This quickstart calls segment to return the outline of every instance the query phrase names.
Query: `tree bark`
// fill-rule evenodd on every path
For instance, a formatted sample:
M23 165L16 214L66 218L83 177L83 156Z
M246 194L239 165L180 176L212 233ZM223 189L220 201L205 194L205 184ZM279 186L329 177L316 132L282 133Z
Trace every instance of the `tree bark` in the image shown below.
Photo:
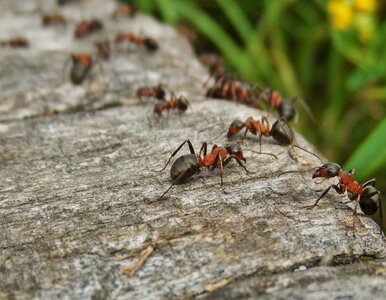
M261 117L263 113L237 103L204 98L203 84L209 75L199 63L187 41L171 28L143 15L116 21L110 18L116 4L109 1L91 0L56 8L53 1L1 1L0 6L1 40L21 34L31 41L28 49L0 49L0 252L0 298L23 299L137 299L202 298L209 299L272 298L383 298L386 292L385 243L377 225L369 218L362 215L353 218L353 203L331 190L316 208L308 208L331 182L311 180L312 168L322 165L317 158L301 150L280 146L270 138L263 138L261 151L275 154L278 158L249 151L259 151L258 137L248 134L242 146L250 173L246 173L235 161L224 167L224 187L220 186L219 170L201 172L186 183L173 186L163 199L158 198L172 183L169 173L170 166L158 173L177 146L189 138L198 152L203 141L221 146L227 143L224 131L235 118ZM70 53L95 52L93 42L104 37L113 40L115 34L129 31L156 38L161 48L153 54L140 47L115 48L110 61L97 62L85 84L73 86L68 78ZM134 96L139 87L156 85L161 83L179 95L186 95L191 105L184 115L172 111L160 118L153 115L154 99L137 100ZM87 17L103 20L104 30L82 40L73 39L74 24ZM41 14L55 8L69 20L65 27L46 28L41 25ZM318 151L296 133L296 144L312 152ZM190 152L185 145L175 158ZM279 175L288 169L302 172Z

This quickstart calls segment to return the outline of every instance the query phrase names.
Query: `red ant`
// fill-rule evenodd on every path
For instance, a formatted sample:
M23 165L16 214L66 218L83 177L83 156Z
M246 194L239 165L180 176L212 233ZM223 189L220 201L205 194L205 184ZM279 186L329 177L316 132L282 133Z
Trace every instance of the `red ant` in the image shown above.
M294 134L292 129L289 125L285 118L281 118L274 122L271 128L268 120L266 116L262 116L261 120L256 120L251 117L244 121L236 120L232 122L228 130L227 136L229 140L230 139L240 132L244 128L246 128L243 136L242 141L244 139L248 131L255 135L259 134L259 138L260 150L261 152L261 137L264 136L268 137L272 136L275 141L280 145L296 147L306 152L311 154L320 159L317 155L297 145L293 144L294 140Z
M146 37L144 38L138 36L132 33L128 33L126 34L118 34L116 37L115 42L116 44L120 44L126 41L133 43L140 46L144 46L148 51L156 51L158 48L158 44L154 39Z
M134 17L137 11L137 8L134 6L130 4L121 4L112 14L112 18L115 19L119 18L120 17Z
M204 53L199 56L199 60L204 64L208 66L210 74L214 77L216 84L219 79L224 76L224 70L222 65L221 60L216 54L210 53Z
M279 116L285 118L289 122L294 119L297 115L297 111L296 111L294 103L296 100L300 100L303 106L313 121L315 120L313 115L311 111L305 102L299 98L294 98L293 100L289 100L282 97L281 93L279 91L273 90L270 88L261 89L261 93L259 94L258 98L269 104L273 108L278 110Z
M233 144L229 144L224 147L213 146L211 152L207 155L207 142L203 143L200 150L199 155L196 155L192 144L190 140L185 140L172 154L165 165L159 172L163 171L167 166L171 160L187 142L190 150L190 154L180 156L173 164L170 171L170 174L173 181L169 188L161 195L161 199L170 190L173 185L183 183L190 178L201 171L204 168L208 168L213 171L216 167L220 169L220 178L221 186L223 186L223 167L227 165L234 158L241 167L248 173L250 173L241 161L247 162L239 145L234 143ZM204 156L201 156L202 152Z
M103 27L102 22L96 19L92 19L92 20L83 21L79 23L76 27L74 34L75 38L82 38L89 34L102 29Z
M103 59L105 60L109 60L110 58L111 52L110 48L110 44L108 40L105 40L101 41L95 42L95 47L97 48L98 56Z
M76 85L78 85L82 83L85 79L89 73L93 65L93 60L90 54L82 54L76 55L72 54L71 57L72 61L72 65L70 73L70 78L72 83Z
M50 26L65 25L66 23L66 21L62 15L44 15L42 18L42 22L44 26Z
M234 80L229 80L224 77L220 77L217 81L214 87L208 89L206 96L209 97L239 101L248 106L257 108L258 107L256 99L254 96L253 89L248 83L246 83Z
M7 46L13 48L25 48L29 47L29 42L25 39L20 37L16 37L8 40L4 40L0 41L0 47L5 47Z
M383 214L382 213L382 205L380 192L375 187L376 180L374 178L361 185L353 179L354 171L355 170L343 171L339 165L335 163L328 162L317 169L313 175L312 178L322 177L328 179L334 177L339 177L339 183L330 185L319 197L316 201L313 206L316 206L320 199L324 197L332 187L339 195L343 194L347 191L350 201L356 201L354 212L356 216L358 204L365 215L371 215L379 211L380 220L382 225ZM353 222L353 228L355 228L355 222Z
M158 103L154 105L153 113L159 117L161 117L162 113L164 110L168 110L168 111L172 109L177 110L180 112L185 112L188 108L190 104L188 100L183 96L181 96L177 98L173 93L171 98L170 100L162 101L158 101Z
M153 97L159 100L165 100L165 98L164 98L166 93L164 88L163 88L162 84L157 85L159 86L148 87L144 87L140 88L136 91L136 96L140 99L143 97Z

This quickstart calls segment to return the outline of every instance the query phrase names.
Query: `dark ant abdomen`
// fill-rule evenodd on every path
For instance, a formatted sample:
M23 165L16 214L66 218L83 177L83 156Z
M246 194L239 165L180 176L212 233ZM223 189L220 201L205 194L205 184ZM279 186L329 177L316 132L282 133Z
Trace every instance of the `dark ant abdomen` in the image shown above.
M72 66L70 76L72 83L76 85L82 84L82 83L88 74L90 70L90 67L79 63L77 63Z
M289 122L294 119L296 115L296 110L293 101L287 100L288 99L283 99L281 104L278 108L279 115L284 118L285 118L287 122Z
M173 164L171 168L170 173L172 180L176 179L180 176L183 176L175 183L177 184L182 183L194 175L199 172L199 170L196 156L193 154L187 154L189 155L184 155L178 158Z
M287 122L283 119L278 119L273 125L271 129L271 134L274 139L281 145L291 145L293 142L294 134L291 128Z
M366 186L360 196L360 199L359 203L360 207L364 214L369 215L375 214L378 211L380 203L381 200L379 191L374 187L372 186ZM369 197L367 196L370 194L374 194L373 196Z

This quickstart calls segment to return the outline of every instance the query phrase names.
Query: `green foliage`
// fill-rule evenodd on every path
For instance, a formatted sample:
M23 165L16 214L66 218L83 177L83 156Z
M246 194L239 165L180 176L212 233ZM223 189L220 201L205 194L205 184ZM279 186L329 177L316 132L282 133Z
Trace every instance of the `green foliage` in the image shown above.
M301 117L297 127L331 160L341 164L354 153L345 166L357 169L356 176L360 181L378 175L377 187L386 190L386 161L385 148L386 128L385 121L386 83L386 18L382 18L381 8L365 12L350 7L353 17L347 27L338 8L333 11L328 0L288 0L274 1L270 0L248 1L224 0L209 1L195 0L136 0L139 7L149 13L160 16L165 21L173 24L182 21L190 24L202 37L201 41L208 41L226 59L226 65L247 81L280 90L284 96L291 98L297 96L304 98L316 116L317 124L312 123L300 106Z

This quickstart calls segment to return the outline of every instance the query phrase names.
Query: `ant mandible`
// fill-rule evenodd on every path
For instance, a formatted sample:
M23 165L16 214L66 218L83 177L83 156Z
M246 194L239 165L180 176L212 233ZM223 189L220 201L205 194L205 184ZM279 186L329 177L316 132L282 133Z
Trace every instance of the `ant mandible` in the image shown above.
M379 210L379 215L381 223L380 228L382 234L382 222L383 218L381 196L379 191L375 187L376 178L374 178L362 184L360 184L354 180L354 170L344 171L338 164L329 162L323 165L316 170L312 177L313 179L320 177L327 179L335 177L339 177L339 183L330 185L319 197L316 201L313 206L316 206L320 199L322 199L332 187L338 194L344 194L347 190L348 198L352 201L356 201L354 212L356 216L358 204L365 215L371 215L375 213ZM355 228L355 223L353 219L353 228Z
M153 113L159 117L161 117L164 110L178 110L179 113L184 112L187 110L190 104L188 100L183 96L181 96L177 98L173 92L170 100L163 101L163 99L157 103L155 105L153 109Z
M157 86L149 87L145 87L139 88L136 92L136 97L140 99L140 101L142 97L153 97L159 100L165 100L165 95L166 93L164 88L161 83Z
M154 39L150 38L147 37L143 38L132 33L128 33L126 34L118 34L115 39L115 44L120 44L126 41L130 42L139 46L144 46L147 50L152 52L157 50L158 48L158 44Z
M160 199L171 189L173 185L183 183L206 167L213 171L216 167L220 169L220 183L223 187L223 167L225 166L233 159L248 173L250 173L241 161L247 162L246 161L240 146L234 143L226 145L225 147L219 147L216 145L213 146L211 152L207 155L207 142L203 143L200 149L199 155L196 155L194 148L190 140L185 140L172 154L165 165L159 172L163 171L167 166L171 160L185 144L188 144L190 150L190 154L180 156L173 164L170 171L170 174L173 181L169 188L161 195Z
M83 21L79 23L76 27L74 34L75 38L82 38L96 31L102 30L103 26L101 21L96 19L92 19L92 20Z

